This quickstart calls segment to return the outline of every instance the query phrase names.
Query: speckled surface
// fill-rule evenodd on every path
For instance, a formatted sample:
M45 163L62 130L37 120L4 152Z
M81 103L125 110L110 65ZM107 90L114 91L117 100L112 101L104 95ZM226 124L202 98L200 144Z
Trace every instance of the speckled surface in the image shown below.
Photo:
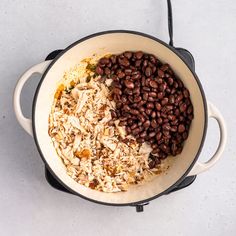
M112 0L95 1L75 0L48 1L44 0L25 1L15 0L0 0L0 7L0 73L0 161L0 235L104 235L163 235L167 236L178 235L211 235L218 236L225 235L230 236L236 235L236 176L235 145L236 139L235 130L236 126L235 91L236 40L236 2L232 0L224 1L189 1L185 0L173 1L174 27L174 42L176 46L185 47L193 53L196 63L196 70L204 88L207 98L215 104L222 112L226 120L228 128L228 143L222 158L211 170L198 176L194 184L183 190L153 201L146 207L143 213L137 214L133 208L106 207L88 202L77 197L56 191L48 185L44 177L44 167L33 141L18 124L13 113L12 102L13 89L21 73L32 65L42 61L49 52L58 48L63 48L82 37L95 32L113 29L127 29L141 31L158 37L168 42L166 6L166 1L142 0L138 1ZM200 159L204 161L213 154L219 138L219 134L216 122L210 119L206 142ZM32 99L39 77L34 76L25 87L22 102L25 113L30 114Z

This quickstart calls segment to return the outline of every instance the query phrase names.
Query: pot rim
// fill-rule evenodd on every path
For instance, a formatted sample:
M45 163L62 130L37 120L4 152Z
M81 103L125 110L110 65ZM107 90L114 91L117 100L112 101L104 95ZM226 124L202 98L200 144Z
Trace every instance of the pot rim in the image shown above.
M42 76L38 85L35 92L32 105L32 123L33 137L38 151L46 167L58 182L72 193L88 201L104 205L111 206L134 206L143 204L148 202L168 193L176 186L181 183L193 167L197 160L200 154L205 140L207 127L208 123L208 117L207 104L205 94L202 86L199 79L196 74L185 61L182 55L177 52L174 47L172 47L166 43L159 39L155 37L148 34L136 31L128 30L109 30L107 31L103 31L92 34L84 37L78 40L67 47L55 57L46 70ZM152 197L142 200L130 203L109 203L95 200L87 197L73 190L60 180L60 179L49 166L42 152L38 141L36 132L35 127L35 116L36 104L38 95L41 85L45 78L48 72L57 60L66 52L76 45L87 40L88 39L96 37L101 35L112 34L116 33L121 33L132 34L145 37L153 40L161 44L166 47L177 55L185 65L186 65L193 75L197 83L200 90L203 101L204 111L204 126L202 138L199 148L192 163L182 176L171 186L164 191Z

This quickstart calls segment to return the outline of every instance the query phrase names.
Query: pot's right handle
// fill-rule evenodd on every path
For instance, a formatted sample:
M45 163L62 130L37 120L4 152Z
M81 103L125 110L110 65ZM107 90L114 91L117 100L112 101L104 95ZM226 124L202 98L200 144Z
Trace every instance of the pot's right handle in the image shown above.
M198 162L200 161L197 162L189 173L188 176L196 175L205 171L212 167L216 162L220 159L226 144L227 136L227 132L226 125L224 119L219 111L212 103L208 102L208 114L209 118L215 118L219 126L220 132L220 140L218 146L218 147L215 153L210 159L210 160L204 163Z
M14 105L14 109L16 116L17 119L20 124L25 130L26 132L32 136L33 136L32 127L32 121L28 118L27 118L23 115L20 103L20 96L24 85L29 78L35 73L43 74L48 67L51 62L52 61L47 61L43 62L33 66L29 69L22 75L18 81L14 91L14 96L13 101Z

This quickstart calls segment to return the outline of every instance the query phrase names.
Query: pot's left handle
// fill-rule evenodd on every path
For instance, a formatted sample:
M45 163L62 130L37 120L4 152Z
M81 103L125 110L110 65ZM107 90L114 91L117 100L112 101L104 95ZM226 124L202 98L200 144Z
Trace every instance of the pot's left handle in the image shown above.
M14 105L14 109L16 116L17 119L20 124L25 130L26 132L32 136L33 136L32 127L32 123L31 119L25 117L22 112L20 101L20 96L24 85L29 78L35 73L43 74L48 67L51 62L52 61L45 61L43 62L33 66L29 69L22 75L18 81L14 91L14 96L13 101Z

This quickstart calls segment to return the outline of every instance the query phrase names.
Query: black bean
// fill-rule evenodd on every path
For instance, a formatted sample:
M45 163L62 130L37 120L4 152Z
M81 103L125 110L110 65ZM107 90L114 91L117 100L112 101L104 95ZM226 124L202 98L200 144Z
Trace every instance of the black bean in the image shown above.
M142 60L138 60L136 61L135 62L135 67L140 67L140 66L142 62Z
M151 80L151 78L147 78L145 82L145 84L148 88L150 85L149 84Z
M190 105L187 109L187 113L190 114L193 112L193 107L191 106Z
M163 124L162 128L164 129L162 130L166 130L168 131L172 128L171 127L169 123L164 123L166 124Z
M183 92L184 97L187 98L190 96L189 91L186 89L184 89Z
M153 143L151 146L152 149L154 149L158 150L158 144L157 143ZM153 159L156 159L154 158L156 157L152 156Z
M134 124L130 127L131 129L132 130L138 127L137 123Z
M124 71L125 75L129 76L130 74L131 76L132 70L130 69L125 69Z
M125 80L124 83L127 88L132 89L134 88L134 83L133 82L129 80Z
M133 125L133 120L132 119L128 119L127 123L129 124L127 125Z
M112 55L110 58L111 61L114 65L116 62L116 55Z
M145 110L145 108L141 106L140 108L138 105L138 108L140 112L144 112Z
M132 52L128 51L126 51L125 53L124 51L124 56L129 59L132 57Z
M187 107L188 106L184 103L181 104L179 110L180 108L180 112L182 112L186 111Z
M143 98L146 102L148 98L148 93L146 92L144 92L143 94Z
M133 95L133 90L131 89L125 88L124 91L124 93L129 95Z
M165 108L166 108L166 112L170 112L171 110L171 114L173 113L172 109L173 111L173 106L171 105L166 105Z
M146 128L148 128L150 125L151 124L149 120L147 120L147 121L143 123L143 126Z
M137 80L141 78L141 76L140 72L133 72L132 75L131 79L133 80Z
M178 131L179 133L183 133L185 130L185 126L182 124L181 123L178 127Z
M131 130L129 126L126 126L126 130L127 134L130 134L131 132Z
M141 96L135 96L134 98L134 102L137 103L141 101L142 100Z
M157 77L156 81L159 85L163 83L163 79L159 77Z
M124 111L128 112L132 109L127 105L124 105L123 110L124 108Z
M160 69L158 69L158 76L162 78L164 77L164 72Z
M168 146L165 144L161 144L160 147L161 150L166 153L168 150Z
M175 99L173 95L170 95L169 98L169 102L170 104L174 104L175 103Z
M187 132L183 132L182 136L185 141L188 137L188 133Z
M171 121L175 120L177 118L173 115L168 115L167 118Z
M145 111L148 116L152 113L152 110L150 109L146 109Z
M155 97L153 98L157 97L157 93L155 92L150 92L147 94L151 97Z
M157 60L157 58L153 55L149 55L149 59L151 63L152 62L154 64L156 64Z
M156 102L155 105L156 109L159 111L160 111L162 107L160 103Z
M148 92L152 90L148 87L144 86L142 89L144 90L142 91L148 91Z
M143 53L144 52L139 51L135 52L134 56L138 59L141 59L143 57Z
M152 88L158 88L158 85L156 81L152 80L151 79L150 83L149 83Z
M119 126L126 126L127 125L127 121L120 121L119 124Z
M180 122L184 121L185 117L184 119L184 116L180 115L179 117L179 121L182 121Z
M133 93L137 95L135 96L139 96L140 94L140 89L141 88L137 87L135 89L134 87Z
M105 69L105 74L108 75L112 72L110 70L107 66Z
M156 100L152 97L148 97L148 101L150 102L154 102Z
M148 63L148 61L146 60L143 61L143 66L144 68L147 67Z
M146 105L147 108L149 109L153 109L154 107L154 103L150 102L149 101Z
M146 84L146 80L145 76L142 76L142 78L141 82L142 86L145 86Z
M178 88L178 84L175 80L173 83L173 86L176 90Z
M156 118L156 116L157 116L155 111L152 111L151 116L152 118Z
M134 115L138 115L139 113L139 111L134 109L132 109L131 108L130 113Z
M193 114L189 114L191 115L188 115L188 119L191 121L193 118L194 117Z
M117 75L119 79L120 78L124 78L125 77L125 73L121 71L119 71Z
M113 93L117 95L121 95L122 93L122 91L118 88L114 88L113 91Z
M183 82L179 79L177 79L178 87L181 88L183 87Z
M97 66L95 70L95 72L99 75L103 75L104 71L103 70L100 66Z
M168 79L168 83L169 85L173 85L174 80L172 79L174 78L170 77Z
M177 126L172 126L170 130L172 132L177 132L178 129Z
M164 130L163 133L165 137L166 138L170 138L171 136L170 137L170 132L168 130Z
M169 65L167 64L163 64L160 69L165 72L166 71L169 69Z
M136 128L132 130L132 134L135 135L139 134L141 131L140 127Z
M151 132L147 135L151 138L153 137L157 134L155 132Z
M174 88L171 89L171 94L175 94L176 93L176 89Z
M154 128L157 128L158 126L157 122L154 118L151 122L151 126Z
M159 92L158 95L158 99L162 99L164 97L164 93L163 92Z
M117 116L116 112L113 110L109 111L111 112L111 116L112 118L116 118Z
M124 104L126 104L128 100L126 96L124 95L122 95L121 98L121 102Z
M118 120L123 121L125 121L129 118L125 116L123 116L118 118L120 119Z
M105 65L109 63L110 62L108 58L104 57L100 59L99 62L100 64L104 64Z
M180 110L178 109L177 108L174 112L175 115L178 116L180 115Z
M140 143L144 143L145 141L145 139L140 137L141 138L137 138L137 142Z
M151 160L148 164L149 168L151 169L155 168L156 164L157 163L153 160Z
M152 69L150 67L146 67L145 71L145 75L148 77L150 77L152 73Z
M125 67L128 67L130 64L129 60L125 57L123 58L119 57L118 60L119 64Z
M147 132L146 131L142 131L144 132L140 133L140 137L143 138L147 136Z
M163 122L163 120L160 116L157 120L157 121L158 124L162 124Z
M168 103L169 99L166 97L162 99L161 103L162 105L166 105Z

